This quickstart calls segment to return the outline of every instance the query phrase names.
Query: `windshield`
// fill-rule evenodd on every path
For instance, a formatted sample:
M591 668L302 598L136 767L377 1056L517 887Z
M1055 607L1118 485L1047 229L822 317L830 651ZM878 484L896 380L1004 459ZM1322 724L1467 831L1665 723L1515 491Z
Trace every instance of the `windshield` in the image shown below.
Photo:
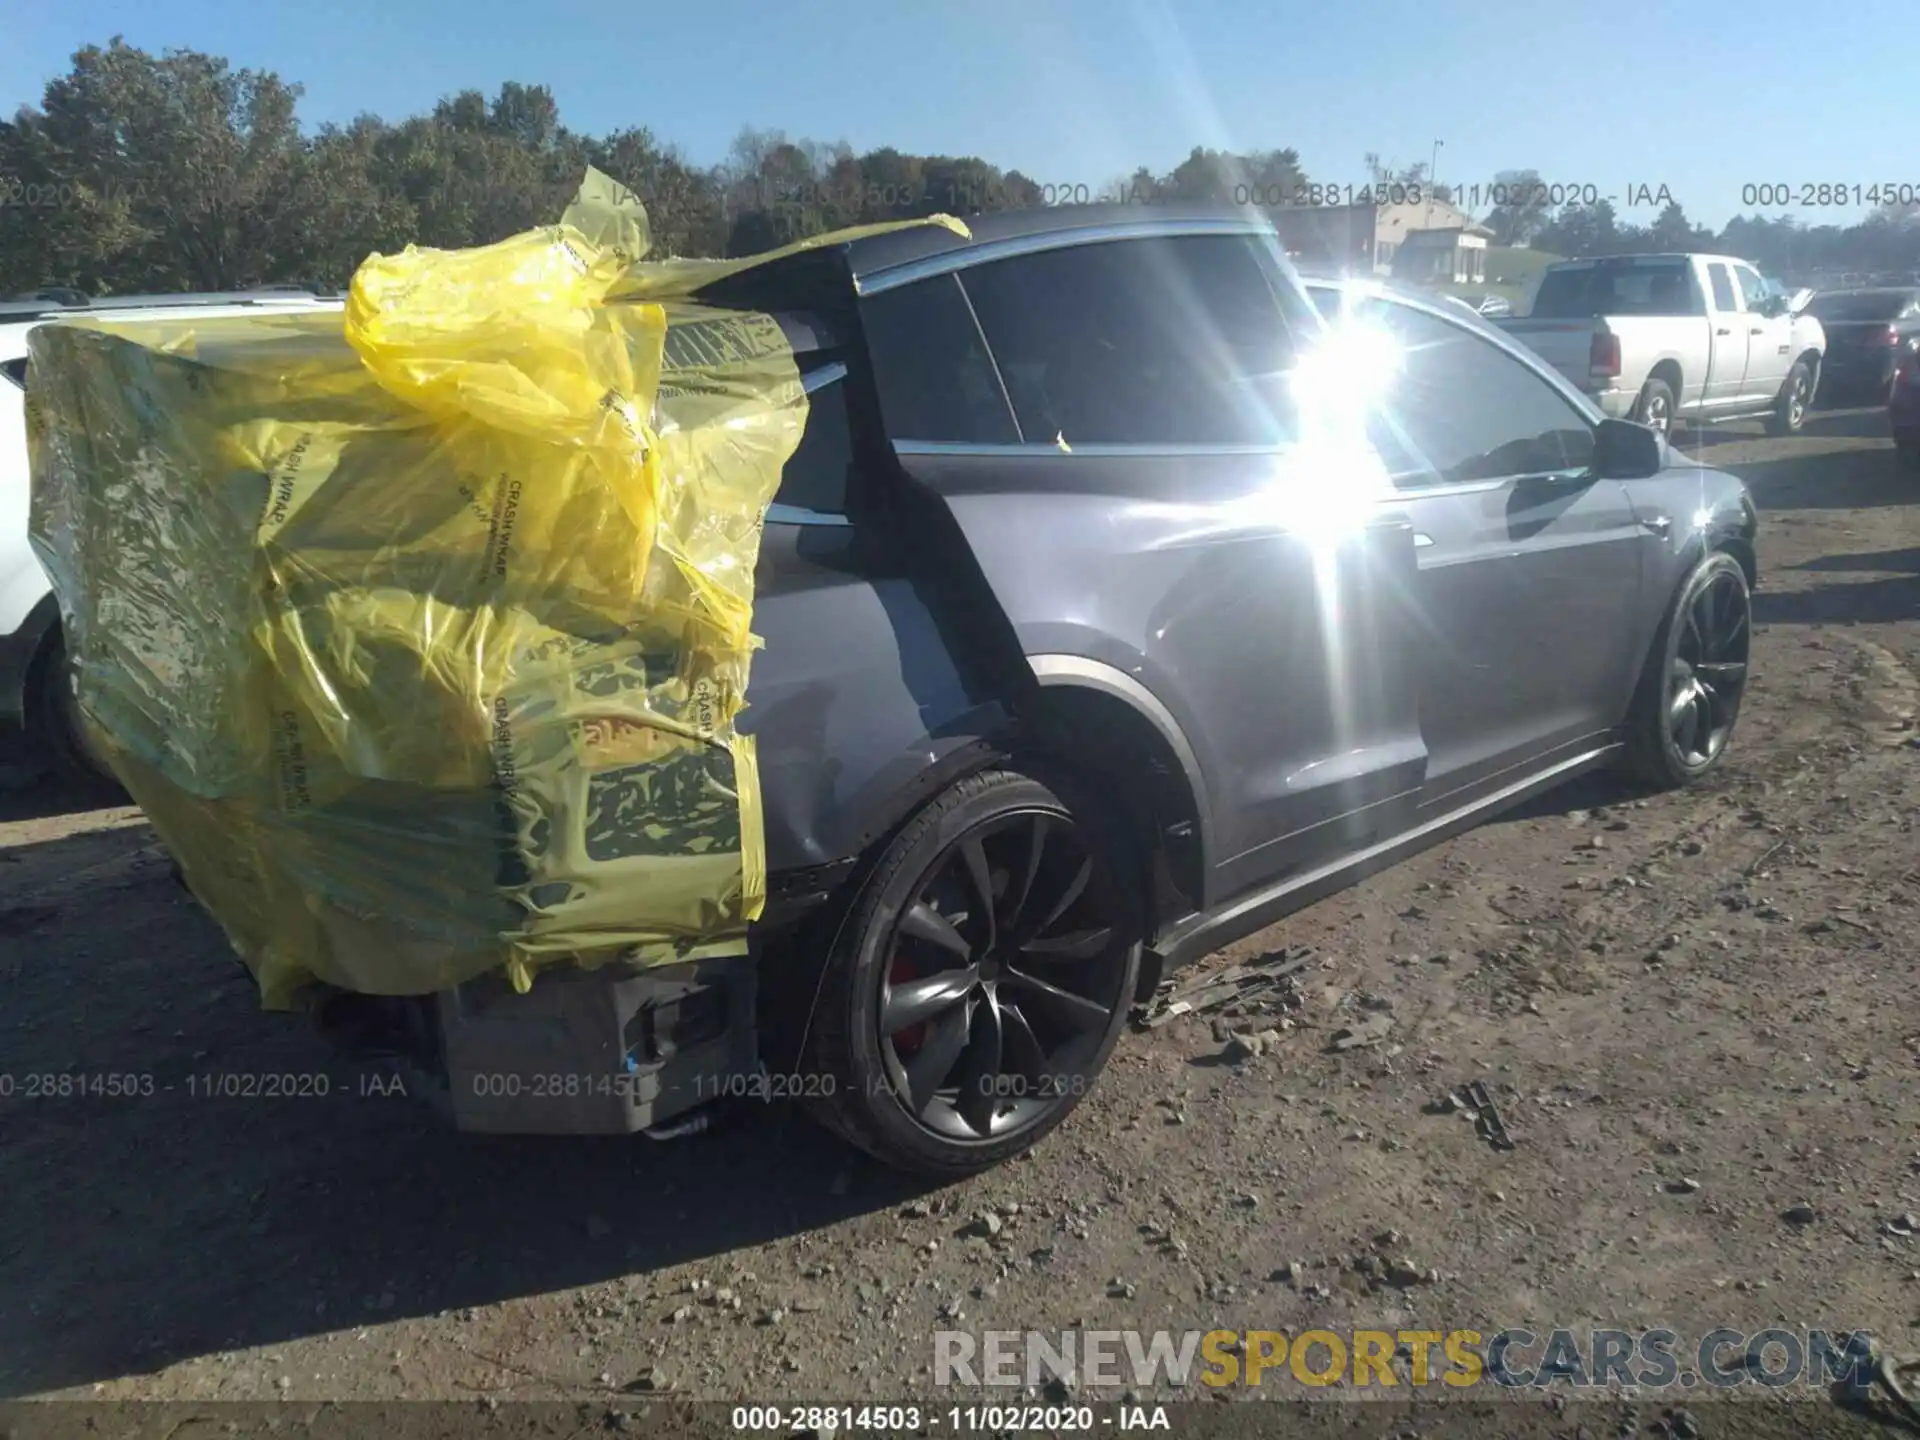
M1607 315L1686 315L1702 313L1685 258L1671 260L1549 268L1543 276L1531 313L1534 318L1581 319Z
M1869 290L1848 292L1833 292L1814 297L1808 308L1821 321L1840 321L1882 322L1896 319L1913 300L1915 292L1904 290Z

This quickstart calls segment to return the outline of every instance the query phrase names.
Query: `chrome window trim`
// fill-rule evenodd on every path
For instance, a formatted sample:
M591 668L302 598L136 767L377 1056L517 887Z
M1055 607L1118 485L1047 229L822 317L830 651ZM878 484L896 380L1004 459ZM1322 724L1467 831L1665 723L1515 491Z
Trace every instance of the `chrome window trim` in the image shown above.
M845 379L849 370L845 362L834 361L802 375L802 386L804 393L810 395L830 384Z
M1182 458L1213 456L1284 454L1293 447L1288 444L1168 444L1148 442L1130 443L1110 442L1063 446L1053 442L1030 441L1019 443L957 442L902 439L892 442L897 456L986 456L1004 458L1037 458L1047 456L1066 458Z
M1255 220L1221 217L1180 220L1143 220L1052 231L969 245L876 270L856 279L855 290L860 297L874 295L927 279L1014 257L1120 240L1228 234L1273 238L1273 228Z
M900 457L935 457L1029 459L1056 457L1062 459L1158 459L1203 458L1244 455L1282 455L1293 447L1286 445L1250 446L1189 446L1104 444L1079 446L1066 451L1051 443L1000 444L898 440L892 446ZM1562 471L1520 472L1511 475L1422 486L1398 486L1377 496L1377 503L1390 506L1398 499L1414 496L1429 497L1483 493L1527 480L1553 480L1572 483L1585 477L1589 472L1570 468Z
M845 514L818 511L782 502L773 502L767 507L763 523L803 526L848 526L852 523Z

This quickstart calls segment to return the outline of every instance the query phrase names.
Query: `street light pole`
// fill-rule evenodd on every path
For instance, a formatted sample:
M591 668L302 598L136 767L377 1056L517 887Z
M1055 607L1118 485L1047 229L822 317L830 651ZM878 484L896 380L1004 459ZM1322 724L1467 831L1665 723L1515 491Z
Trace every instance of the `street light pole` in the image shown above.
M1429 228L1431 227L1433 201L1436 197L1438 154L1443 145L1443 141L1436 138L1433 144L1432 158L1430 162L1428 181L1429 204L1427 217Z

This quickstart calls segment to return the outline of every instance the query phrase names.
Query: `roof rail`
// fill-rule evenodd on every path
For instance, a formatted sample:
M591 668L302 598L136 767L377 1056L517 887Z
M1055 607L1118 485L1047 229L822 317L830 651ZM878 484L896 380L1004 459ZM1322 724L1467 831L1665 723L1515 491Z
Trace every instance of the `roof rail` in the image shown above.
M71 287L57 286L45 286L30 292L9 298L7 302L49 303L68 306L85 306L91 302L85 293Z
M42 317L52 317L84 310L93 313L138 309L235 306L269 302L279 304L307 298L318 304L339 301L340 292L310 284L284 284L239 291L167 294L153 293L91 297L80 291L64 287L49 287L0 301L0 322L18 323Z

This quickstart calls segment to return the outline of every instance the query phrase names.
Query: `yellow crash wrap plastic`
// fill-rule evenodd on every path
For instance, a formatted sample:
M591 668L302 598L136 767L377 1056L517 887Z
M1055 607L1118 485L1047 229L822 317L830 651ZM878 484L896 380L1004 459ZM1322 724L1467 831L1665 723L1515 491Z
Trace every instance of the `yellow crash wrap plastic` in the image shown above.
M373 994L427 994L499 969L523 990L547 964L659 964L738 951L764 903L766 871L753 741L734 729L748 689L754 573L765 510L805 426L806 400L785 334L769 315L700 305L691 296L727 273L865 232L839 232L749 260L648 262L645 208L607 177L592 171L559 224L471 250L372 255L355 275L346 309L191 321L77 319L39 327L30 338L31 538L58 596L87 735L178 859L187 882L256 975L267 1006L288 1007L311 981Z

